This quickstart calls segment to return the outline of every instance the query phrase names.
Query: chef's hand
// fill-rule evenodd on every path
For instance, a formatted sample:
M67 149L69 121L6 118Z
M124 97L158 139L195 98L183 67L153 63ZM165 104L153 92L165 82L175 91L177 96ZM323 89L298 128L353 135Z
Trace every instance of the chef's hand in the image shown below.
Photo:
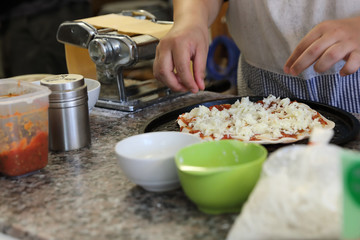
M160 41L157 47L155 59L153 67L153 71L155 78L162 82L174 91L190 91L194 93L205 88L204 82L206 61L209 44L209 35L208 28L219 12L223 0L199 0L195 1L191 0L174 0L174 24L170 31Z
M321 73L326 71L332 67L336 63L341 60L347 61L340 71L340 75L344 76L356 72L360 66L360 17L359 17L345 19L324 21L313 28L300 42L285 64L284 69L285 73L296 76L314 63L314 70Z
M206 59L208 50L209 39L207 26L203 27L195 25L191 26L185 25L184 26L175 24L166 36L162 38L156 49L156 55L153 67L154 76L174 91L187 91L189 90L194 93L204 89L204 83ZM193 73L191 70L191 65L193 65Z

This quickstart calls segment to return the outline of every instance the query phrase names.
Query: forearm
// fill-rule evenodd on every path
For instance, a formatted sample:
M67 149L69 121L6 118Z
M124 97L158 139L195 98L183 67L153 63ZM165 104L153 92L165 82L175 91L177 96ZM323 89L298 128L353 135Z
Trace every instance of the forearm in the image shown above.
M209 27L213 22L217 16L220 10L223 0L173 0L174 12L174 24L181 23L187 23L192 24L197 23Z
M204 89L204 81L206 61L209 42L209 27L216 18L220 10L222 4L222 0L173 0L174 10L174 22L173 26L167 34L162 38L157 47L156 57L154 63L154 76L168 86L174 91L190 91L194 93ZM191 65L194 67L191 72Z

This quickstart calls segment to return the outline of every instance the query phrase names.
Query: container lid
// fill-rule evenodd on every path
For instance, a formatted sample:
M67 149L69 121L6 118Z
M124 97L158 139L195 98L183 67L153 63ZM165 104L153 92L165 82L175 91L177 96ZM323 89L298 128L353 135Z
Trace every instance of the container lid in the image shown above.
M10 79L0 79L0 106L9 105L18 103L25 102L29 104L35 100L39 98L49 96L51 92L48 88L27 82L23 82L18 80L9 78Z
M78 74L59 74L61 75L56 75L45 78L40 81L40 84L49 88L52 92L49 98L50 102L75 101L82 98L87 98L87 87L83 76Z
M76 74L59 74L61 75L56 75L47 77L41 80L40 83L48 88L53 91L67 91L76 89L83 86L85 83L84 78L82 75Z

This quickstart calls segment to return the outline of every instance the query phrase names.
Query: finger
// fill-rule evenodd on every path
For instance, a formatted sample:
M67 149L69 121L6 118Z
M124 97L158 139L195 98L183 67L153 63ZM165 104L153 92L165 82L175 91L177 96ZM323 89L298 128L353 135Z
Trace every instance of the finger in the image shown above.
M313 30L312 30L303 38L294 50L286 62L284 66L284 72L288 74L290 74L290 70L291 68L297 60L310 45L314 42L321 37L321 33L317 31Z
M193 67L194 77L197 85L200 90L204 90L205 88L204 80L205 76L206 63L207 55L207 48L200 48L194 58L193 63Z
M340 71L340 75L343 76L349 75L356 72L359 69L360 65L360 52L356 51L355 51L351 53L350 53L345 64L341 70Z
M180 46L174 49L173 50L173 61L175 66L177 78L180 83L181 84L187 89L194 93L198 92L199 89L194 79L193 75L191 71L191 60L190 51L188 51L184 48Z
M169 51L164 51L164 53L161 53L157 47L157 51L156 56L154 61L153 70L155 78L166 85L167 86L172 90L178 92L182 91L186 91L186 89L178 80L173 70L174 70L174 64L172 60L171 52Z
M293 75L297 75L299 74L314 63L315 62L323 55L325 51L333 45L337 41L333 38L331 38L324 36L323 36L311 44L296 60L290 68L290 73Z
M354 48L351 43L340 43L340 42L334 44L324 51L324 52L315 64L313 69L317 72L324 72L328 70L335 64L346 57Z

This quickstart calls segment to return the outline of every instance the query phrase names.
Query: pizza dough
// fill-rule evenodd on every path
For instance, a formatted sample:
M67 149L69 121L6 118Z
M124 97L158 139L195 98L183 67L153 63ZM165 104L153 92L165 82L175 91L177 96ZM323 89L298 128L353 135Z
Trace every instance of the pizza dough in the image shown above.
M189 112L181 114L178 118L177 122L180 127L180 131L199 135L202 139L209 140L234 139L249 142L254 142L262 144L266 144L289 143L298 141L309 137L314 128L319 128L330 129L334 128L335 123L327 119L316 111L312 109L307 105L303 103L292 101L288 98L281 99L271 95L258 102L251 102L248 97L244 97L232 104L216 105L208 108L202 105L193 109Z

